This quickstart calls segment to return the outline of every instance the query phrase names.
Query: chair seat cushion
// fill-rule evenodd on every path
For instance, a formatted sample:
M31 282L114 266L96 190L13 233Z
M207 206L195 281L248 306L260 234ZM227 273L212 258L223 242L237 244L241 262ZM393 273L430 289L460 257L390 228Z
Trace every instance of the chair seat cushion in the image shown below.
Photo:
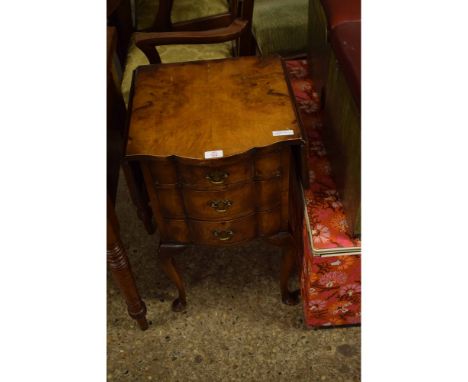
M339 25L347 22L360 21L361 19L361 0L320 0L322 4L327 20L328 29L332 29Z
M307 46L308 0L255 0L254 5L252 24L252 31L260 51L262 55L267 55L275 53L288 53L305 51Z
M331 45L339 64L342 69L352 94L358 107L360 107L361 91L361 24L358 20L357 22L348 22L337 26L331 31L330 38Z

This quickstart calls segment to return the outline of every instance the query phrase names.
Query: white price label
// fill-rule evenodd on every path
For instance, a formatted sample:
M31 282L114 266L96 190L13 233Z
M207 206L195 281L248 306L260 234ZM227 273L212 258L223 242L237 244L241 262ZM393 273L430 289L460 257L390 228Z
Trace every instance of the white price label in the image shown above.
M272 132L273 136L283 136L294 135L294 131L292 130L277 130L279 131L274 131Z
M223 150L214 150L212 151L206 151L204 154L205 159L219 158L223 157Z

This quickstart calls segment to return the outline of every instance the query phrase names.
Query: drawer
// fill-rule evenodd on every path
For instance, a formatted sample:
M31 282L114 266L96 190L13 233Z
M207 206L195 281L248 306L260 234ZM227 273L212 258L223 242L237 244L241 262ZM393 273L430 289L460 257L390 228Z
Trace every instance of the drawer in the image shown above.
M290 149L286 147L281 149L271 150L271 148L259 150L255 156L254 162L255 170L255 179L268 179L282 176L283 171L282 166L282 156L283 150L287 150Z
M217 191L203 191L185 188L183 194L185 207L188 217L198 219L221 220L232 219L239 216L253 213L255 209L255 187L253 182L248 182L230 186L227 190Z
M255 182L256 208L259 211L271 209L281 203L281 196L282 178L276 178L268 180Z
M255 154L251 153L242 154L234 157L217 159L196 162L196 161L180 159L175 160L167 159L159 159L148 161L148 167L155 185L173 185L180 182L187 186L199 189L221 189L229 185L241 182L245 182L254 178L259 180L263 180L282 177L283 172L282 163L284 150L289 150L289 147L275 148L268 147L257 150Z
M189 221L195 244L212 245L228 245L253 239L256 235L256 218L254 214L248 216L233 220L218 222L212 222L192 220Z
M224 188L228 185L248 181L253 179L253 162L251 158L240 157L238 160L234 161L213 160L211 165L201 165L179 164L179 169L182 183L187 186L198 189L220 189Z
M261 212L257 213L256 218L257 216L258 234L260 236L268 236L273 235L281 231L281 211L280 207L270 211Z

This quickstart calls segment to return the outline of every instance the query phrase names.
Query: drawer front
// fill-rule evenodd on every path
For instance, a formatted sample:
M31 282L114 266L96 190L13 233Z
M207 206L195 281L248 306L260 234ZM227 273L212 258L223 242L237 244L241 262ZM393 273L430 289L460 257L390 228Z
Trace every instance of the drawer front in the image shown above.
M282 178L278 178L265 181L256 181L255 183L256 205L256 209L260 211L267 210L271 209L281 203L281 194Z
M223 164L206 166L188 165L180 164L180 173L183 184L190 187L200 189L221 189L231 184L248 181L253 178L253 164L252 160L244 160L233 163L224 165Z
M235 157L217 159L199 162L199 163L181 160L173 160L165 158L148 161L148 167L155 185L173 185L180 182L187 186L203 189L219 189L231 184L248 181L254 178L260 180L281 177L283 173L282 162L282 157L285 150L289 150L289 147L273 148L268 148L260 149L254 153L243 154Z
M272 178L281 177L283 171L281 161L282 163L282 154L283 150L287 150L290 148L286 147L287 148L278 149L273 151L264 149L259 151L256 155L254 160L255 166L255 175L254 173L256 179L268 179Z
M232 219L238 216L252 214L255 209L255 188L253 182L230 186L227 190L217 191L201 191L187 188L183 190L184 203L188 217L197 219L220 220Z
M228 245L253 239L256 235L256 218L254 214L245 217L233 220L218 222L209 222L193 220L189 221L194 238L194 242L198 244L209 245Z
M257 213L258 235L261 236L268 236L273 235L281 231L281 208L277 208L271 211L261 212Z

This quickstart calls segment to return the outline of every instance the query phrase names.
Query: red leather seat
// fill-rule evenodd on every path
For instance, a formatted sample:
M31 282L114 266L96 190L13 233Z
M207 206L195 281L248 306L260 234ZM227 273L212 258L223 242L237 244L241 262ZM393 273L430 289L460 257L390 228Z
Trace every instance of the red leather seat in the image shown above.
M360 108L361 94L361 21L356 21L354 22L346 22L335 27L330 34L330 42L334 52L346 79L357 106Z
M361 0L320 0L325 12L327 20L328 28L333 29L339 25L348 22L361 21Z

